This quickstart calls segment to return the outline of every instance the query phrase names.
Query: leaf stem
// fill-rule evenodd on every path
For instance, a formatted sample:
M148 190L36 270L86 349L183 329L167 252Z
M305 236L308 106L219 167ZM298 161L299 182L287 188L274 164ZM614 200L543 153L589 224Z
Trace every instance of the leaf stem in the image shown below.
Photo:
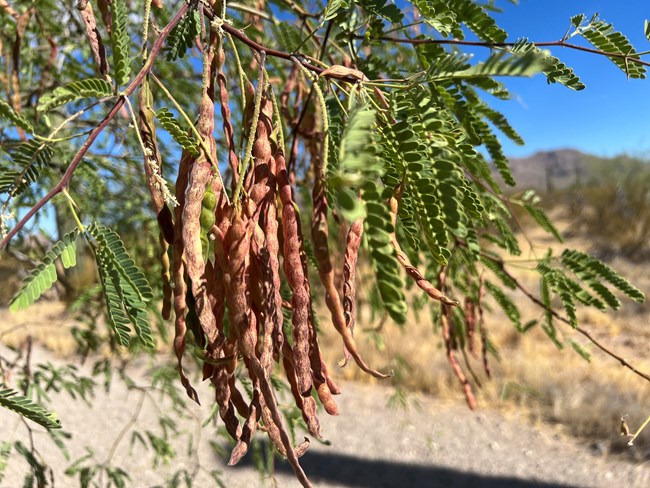
M252 158L252 152L255 139L261 106L262 95L265 89L264 67L266 56L264 51L260 52L258 84L255 96L253 117L251 121L244 158L240 163L239 174L239 179L232 199L236 209L240 209L240 203L239 199L243 186L246 172Z
M75 221L78 227L82 234L86 233L85 232L85 228L76 212L75 208L78 207L76 203L69 193L66 187L61 191L66 198L68 202L70 210Z

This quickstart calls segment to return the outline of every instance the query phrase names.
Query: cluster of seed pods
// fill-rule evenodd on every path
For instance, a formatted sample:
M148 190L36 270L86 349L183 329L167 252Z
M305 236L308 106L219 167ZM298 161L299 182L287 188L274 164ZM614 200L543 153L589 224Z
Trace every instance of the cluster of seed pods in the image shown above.
M203 380L213 384L218 413L229 435L236 441L229 463L237 464L247 452L257 429L265 431L277 451L288 459L303 486L311 486L297 459L308 450L309 440L293 446L270 379L275 368L283 372L310 434L319 439L322 433L317 415L317 400L329 415L339 415L334 396L340 393L321 355L312 307L311 288L301 218L296 200L294 168L286 163L284 149L276 138L281 117L286 118L289 126L308 134L306 146L314 179L312 197L311 234L314 256L332 323L344 342L344 364L352 358L361 369L376 377L388 376L369 367L361 358L353 336L355 309L355 270L362 239L363 221L352 222L347 233L343 262L336 265L330 256L326 180L321 165L327 146L315 130L314 115L296 117L304 91L295 68L281 97L281 114L267 85L263 53L254 65L259 71L257 90L248 82L244 88L245 109L242 125L247 148L242 159L235 147L235 133L229 107L229 87L223 70L224 56L221 33L212 30L204 60L205 75L196 131L201 138L198 156L184 150L179 163L174 195L166 194L152 111L152 96L145 78L138 100L140 137L144 146L146 176L160 230L163 289L163 318L169 319L173 307L175 328L174 347L181 382L191 400L200 401L184 365L188 342L199 349ZM222 138L228 158L230 189L225 188L217 161L215 130L215 99L222 117ZM433 299L448 301L405 260L404 269ZM253 388L248 401L235 377L241 372L247 375ZM290 88L295 87L296 99L293 117L287 102ZM284 283L292 299L283 301L281 289ZM284 324L283 309L290 310L290 324ZM293 144L290 158L295 166L297 144ZM406 259L397 246L398 255Z

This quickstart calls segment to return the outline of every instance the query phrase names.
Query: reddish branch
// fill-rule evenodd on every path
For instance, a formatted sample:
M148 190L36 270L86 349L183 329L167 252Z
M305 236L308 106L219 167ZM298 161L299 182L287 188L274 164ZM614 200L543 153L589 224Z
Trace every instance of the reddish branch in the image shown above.
M506 48L513 47L517 44L513 42L496 42L469 41L454 39L413 39L390 37L379 37L378 40L401 44L422 45L430 44L447 45L455 45L481 47L492 48ZM532 42L537 47L559 47L582 51L612 58L621 58L639 65L650 66L650 62L644 61L637 57L637 53L632 53L628 54L612 52L607 52L566 42L564 39L559 41L541 42ZM358 39L364 39L364 36L354 36Z

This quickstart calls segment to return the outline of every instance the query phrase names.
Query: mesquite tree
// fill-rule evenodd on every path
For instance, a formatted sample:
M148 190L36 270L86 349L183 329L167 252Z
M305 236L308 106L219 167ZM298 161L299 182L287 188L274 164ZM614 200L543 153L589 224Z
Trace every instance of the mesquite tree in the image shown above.
M338 389L320 352L314 308L315 289L323 291L329 315L319 328L333 326L343 342L342 366L349 362L380 379L391 373L366 362L354 338L357 261L374 272L370 303L400 325L406 322L408 301L419 297L409 287L428 295L449 362L471 408L475 407L472 385L456 352L477 347L488 375L490 345L483 317L483 296L490 293L519 331L528 329L508 292L519 289L545 312L540 327L561 346L555 327L569 325L591 338L577 323L576 304L605 309L621 306L612 289L640 302L644 294L600 261L575 249L542 257L530 266L539 274L540 290L527 290L510 271L504 256L521 254L510 217L514 205L523 207L541 227L561 241L561 236L531 195L511 199L499 184L515 185L498 137L524 144L520 136L488 101L511 96L498 77L540 75L573 91L585 88L578 76L545 48L576 48L606 57L631 78L644 78L646 65L624 35L596 16L575 15L561 40L539 44L525 39L510 40L490 15L495 6L467 0L286 2L282 0L229 3L224 0L106 0L69 2L1 0L0 5L0 86L2 239L0 247L10 252L54 218L46 209L53 205L58 236L9 305L13 311L27 307L76 264L79 246L95 257L100 286L82 295L89 326L74 336L85 356L107 342L119 358L124 347L137 352L165 341L167 322L173 320L176 369L188 397L197 402L196 373L213 384L215 410L235 443L229 462L234 465L247 453L257 428L263 428L274 450L288 459L302 485L311 486L298 461L309 442L297 445L278 404L273 374L285 379L308 432L321 437L317 408L336 416ZM23 376L14 389L3 383L0 403L51 429L60 426L56 418L32 401L52 387ZM69 472L87 481L103 470L110 483L121 484L127 475L108 463L83 470L78 462ZM181 412L184 400L174 395L174 385L157 377L155 382ZM30 461L38 480L44 479L44 468L23 444L14 447ZM100 297L109 334L103 335L95 310ZM462 50L467 44L484 51L478 62ZM58 380L79 393L80 385L63 375ZM104 373L113 366L110 360L101 362Z

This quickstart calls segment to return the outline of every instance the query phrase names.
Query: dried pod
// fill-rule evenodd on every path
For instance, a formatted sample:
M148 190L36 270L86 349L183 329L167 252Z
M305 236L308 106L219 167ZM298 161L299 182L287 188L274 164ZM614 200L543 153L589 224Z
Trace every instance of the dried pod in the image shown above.
M419 270L411 264L410 260L402 250L397 240L394 231L391 235L391 243L396 252L397 258L400 263L404 268L407 274L416 282L417 286L427 293L433 299L439 301L444 304L454 306L459 305L458 301L449 298L425 278ZM398 210L398 200L402 190L401 186L397 191L397 195L390 198L388 204L394 228Z
M208 184L212 179L212 171L211 166L204 157L199 157L194 161L190 170L188 185L185 192L185 202L182 213L182 236L186 265L186 271L191 283L191 290L196 302L196 308L200 323L209 343L213 344L217 340L218 331L215 318L212 311L207 293L207 288L205 274L205 263L203 259L203 252L201 238L201 218L203 198Z
M96 21L91 3L87 1L85 2L79 2L78 8L84 23L86 33L94 60L100 74L103 78L107 78L109 72L106 54L106 51L96 24Z
M181 382L190 398L199 404L198 396L184 372L182 364L182 360L186 345L185 335L187 330L185 322L186 304L186 294L187 288L185 282L184 251L182 232L183 223L182 212L185 202L185 190L187 186L190 167L194 160L193 156L183 151L176 183L176 193L179 204L176 208L176 219L173 246L173 263L175 328L174 349L177 359Z
M319 275L325 290L325 301L330 312L333 324L343 340L346 349L354 359L358 366L364 371L378 378L386 378L390 376L373 369L366 365L359 353L350 329L346 326L346 321L338 292L334 284L334 275L329 252L327 214L327 197L323 178L317 177L313 193L314 210L312 216L312 238Z
M310 299L305 283L305 277L301 260L302 236L300 232L298 217L282 152L278 151L275 157L278 167L278 190L282 204L282 219L284 243L283 253L285 274L293 293L292 298L292 319L294 344L293 351L297 382L300 394L306 397L310 395L312 383L309 354L310 347L309 326L309 315Z
M460 383L464 393L467 404L471 410L475 410L477 406L475 397L473 393L471 385L456 357L452 342L451 325L450 321L451 313L450 305L442 304L441 322L441 326L443 337L445 344L448 361Z
M354 332L356 309L356 268L363 230L363 218L352 223L348 231L346 240L343 273L343 307L346 327L352 335ZM338 363L340 367L345 366L349 360L349 352L344 344L344 359Z

